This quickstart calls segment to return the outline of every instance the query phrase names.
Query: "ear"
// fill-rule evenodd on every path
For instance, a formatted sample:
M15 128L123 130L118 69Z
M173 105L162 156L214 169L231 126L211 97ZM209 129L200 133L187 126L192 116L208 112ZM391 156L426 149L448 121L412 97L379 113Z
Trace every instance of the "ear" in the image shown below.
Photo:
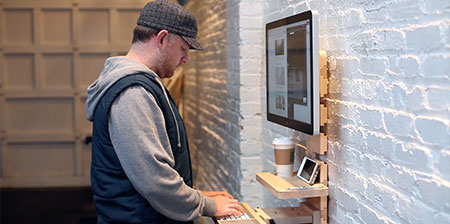
M158 48L161 48L164 42L165 41L166 41L169 35L168 31L166 30L162 30L156 35L157 39L157 44Z

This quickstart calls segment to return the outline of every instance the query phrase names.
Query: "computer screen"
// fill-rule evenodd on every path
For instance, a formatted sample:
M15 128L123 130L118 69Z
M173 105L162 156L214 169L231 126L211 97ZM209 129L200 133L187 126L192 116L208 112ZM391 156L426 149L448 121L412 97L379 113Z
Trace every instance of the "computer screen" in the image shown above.
M287 127L312 135L319 134L320 130L319 91L319 63L318 28L318 17L316 12L312 11L307 11L302 13L285 18L272 22L266 24L266 50L267 116L268 120Z

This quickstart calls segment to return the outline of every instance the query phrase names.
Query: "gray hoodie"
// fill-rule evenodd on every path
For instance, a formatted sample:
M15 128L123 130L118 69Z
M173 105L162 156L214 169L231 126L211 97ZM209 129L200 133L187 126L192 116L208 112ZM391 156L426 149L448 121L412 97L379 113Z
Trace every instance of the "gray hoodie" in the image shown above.
M108 124L112 143L121 164L126 174L137 191L159 212L172 219L185 221L194 219L202 215L207 216L213 216L216 209L214 199L204 196L201 192L186 185L174 168L175 162L167 133L163 114L156 102L155 98L141 86L134 86L126 89L115 99L111 107ZM100 75L96 81L88 87L88 97L86 103L88 120L93 121L95 109L101 98L112 85L123 77L140 72L145 72L155 77L162 86L159 77L146 66L130 58L122 56L108 58Z

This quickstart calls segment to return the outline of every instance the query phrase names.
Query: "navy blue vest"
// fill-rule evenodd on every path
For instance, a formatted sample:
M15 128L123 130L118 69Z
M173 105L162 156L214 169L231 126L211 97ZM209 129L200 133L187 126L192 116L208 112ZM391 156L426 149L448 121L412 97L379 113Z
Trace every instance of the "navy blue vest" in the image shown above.
M193 223L191 222L179 222L166 217L155 210L136 190L126 175L114 150L110 137L108 127L108 117L111 106L115 98L124 90L129 87L138 85L144 87L147 91L153 95L162 111L165 119L165 123L176 164L174 168L180 175L188 186L192 186L191 167L189 151L186 133L182 119L172 98L166 89L170 99L170 103L174 111L179 127L181 142L181 147L178 146L177 130L173 116L168 103L160 86L154 77L144 73L140 73L124 77L115 83L104 95L97 106L94 114L92 146L91 181L94 197L94 201L98 214L98 223L143 223L147 224L180 223Z

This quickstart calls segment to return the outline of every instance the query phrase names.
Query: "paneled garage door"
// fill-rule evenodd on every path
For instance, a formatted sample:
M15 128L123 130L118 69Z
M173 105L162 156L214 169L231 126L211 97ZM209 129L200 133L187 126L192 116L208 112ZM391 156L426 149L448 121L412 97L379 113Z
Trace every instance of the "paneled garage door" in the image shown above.
M85 118L86 87L97 78L106 57L125 54L131 43L132 31L140 11L146 1L118 0L114 1L110 0L105 1L57 0L48 1L38 0L27 1L15 0L1 0L0 5L0 136L1 187L89 186L89 172L91 152L89 144L85 144L85 137L91 135L91 124Z

